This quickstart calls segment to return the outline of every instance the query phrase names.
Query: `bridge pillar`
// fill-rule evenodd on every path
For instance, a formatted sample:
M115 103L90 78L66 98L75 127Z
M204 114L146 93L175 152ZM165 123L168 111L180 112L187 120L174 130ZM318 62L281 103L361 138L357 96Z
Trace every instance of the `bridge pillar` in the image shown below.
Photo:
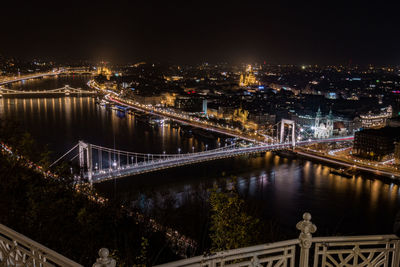
M85 156L86 158L86 164L88 172L88 179L91 184L92 184L92 173L93 169L92 154L92 149L91 144L88 144L82 141L79 141L79 164L82 171L85 169Z
M293 148L294 148L296 144L295 129L295 124L293 121L292 128L292 144Z
M99 164L99 171L103 170L102 169L103 164L102 161L102 152L103 154L102 150L98 150Z
M280 122L277 123L276 137L276 141L279 142L279 139L280 135L279 137L280 131Z
M284 128L285 124L283 120L282 120L280 124L280 139L279 139L281 143L284 141Z
M88 144L87 147L87 161L88 175L88 179L91 185L93 184L92 177L93 173L93 169L92 154L92 149L91 144Z
M87 147L87 144L82 141L79 141L79 165L81 169L83 169L85 165L85 155L84 155L86 147Z
M108 167L111 172L112 166L111 157L111 153L109 150L108 155Z
M284 142L284 135L285 125L290 125L291 127L291 131L292 145L294 148L296 143L295 132L295 122L292 120L282 119L280 123L280 140L279 140L281 143Z

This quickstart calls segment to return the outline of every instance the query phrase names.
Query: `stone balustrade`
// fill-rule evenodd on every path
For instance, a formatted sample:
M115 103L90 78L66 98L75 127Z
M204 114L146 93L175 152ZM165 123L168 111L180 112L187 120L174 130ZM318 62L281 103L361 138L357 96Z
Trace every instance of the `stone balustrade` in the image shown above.
M303 213L303 220L297 223L296 227L300 232L298 239L294 239L213 253L159 265L159 267L203 266L207 267L226 266L246 266L259 267L263 266L274 267L282 266L293 267L297 266L304 267L361 266L375 266L396 267L400 266L400 239L394 235L349 236L312 237L318 228L311 221L310 213ZM20 234L5 226L0 224L0 266L66 266L77 267L81 265L34 241ZM110 257L108 249L102 247L99 251L99 257L92 267L116 267L116 260Z
M284 266L291 267L307 267L312 266L317 267L348 266L375 266L396 267L400 266L400 239L394 235L387 235L335 237L312 237L312 234L316 232L317 228L311 221L311 215L308 213L303 213L303 220L298 223L296 227L300 232L299 238L290 240L224 251L195 257L156 266L159 267L170 267L203 266L207 267L226 266L244 266L259 267L263 266L274 267L280 267Z

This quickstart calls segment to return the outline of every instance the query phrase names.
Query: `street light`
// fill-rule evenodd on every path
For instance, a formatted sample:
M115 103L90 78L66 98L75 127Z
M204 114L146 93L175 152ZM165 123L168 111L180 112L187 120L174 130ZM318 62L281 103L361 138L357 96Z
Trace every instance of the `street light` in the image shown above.
M178 153L180 156L181 149L182 148L178 148Z
M192 153L194 153L194 146L192 146Z
M206 152L208 148L208 144L205 145L206 150Z

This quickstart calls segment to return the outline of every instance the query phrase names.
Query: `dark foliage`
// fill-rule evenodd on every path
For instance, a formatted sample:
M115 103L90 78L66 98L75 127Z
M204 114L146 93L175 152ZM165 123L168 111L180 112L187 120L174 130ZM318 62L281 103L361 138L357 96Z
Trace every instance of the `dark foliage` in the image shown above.
M69 169L64 166L59 167L57 171L62 174L59 179L44 178L41 174L25 167L22 161L10 157L6 154L0 152L0 223L5 225L54 250L86 266L91 266L95 261L98 249L105 247L109 248L118 259L119 263L128 266L138 263L140 257L140 264L152 265L157 261L166 261L176 259L175 255L165 246L164 233L154 233L147 224L139 223L124 210L119 203L108 201L102 204L88 199L87 195L77 192L74 188L72 178L67 175ZM0 140L8 144L16 151L25 157L39 163L44 167L48 166L49 153L45 148L41 149L30 136L11 123L5 122L0 122ZM144 252L148 255L143 255L143 236L150 246Z

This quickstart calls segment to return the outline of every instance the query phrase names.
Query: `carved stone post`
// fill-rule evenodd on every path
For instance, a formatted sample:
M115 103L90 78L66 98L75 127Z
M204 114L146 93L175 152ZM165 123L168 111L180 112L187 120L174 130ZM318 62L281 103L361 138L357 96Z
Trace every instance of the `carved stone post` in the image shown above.
M400 266L400 241L395 241L395 250L394 255L393 266Z
M93 267L114 267L116 266L116 262L113 258L109 257L109 250L106 248L101 248L98 253L100 257L95 261L97 262L93 264Z
M308 267L309 257L309 250L312 244L312 233L316 232L317 228L311 221L311 214L307 212L303 214L303 220L297 223L296 228L301 231L299 238L301 250L300 253L300 262L299 266L302 267Z

